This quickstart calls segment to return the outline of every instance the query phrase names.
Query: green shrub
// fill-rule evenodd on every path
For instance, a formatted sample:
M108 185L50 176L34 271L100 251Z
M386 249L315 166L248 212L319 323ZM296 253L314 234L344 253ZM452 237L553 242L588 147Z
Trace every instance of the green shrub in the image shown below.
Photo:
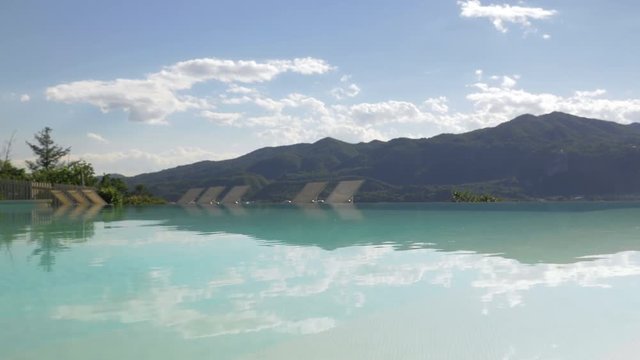
M487 194L476 194L469 191L452 191L452 202L470 202L474 203L487 202L496 202L501 201L497 197Z
M103 186L98 189L98 193L107 203L118 206L119 205L123 205L124 201L124 195L116 188L112 186Z
M124 198L124 205L157 205L166 204L166 201L164 199L148 195L131 195Z

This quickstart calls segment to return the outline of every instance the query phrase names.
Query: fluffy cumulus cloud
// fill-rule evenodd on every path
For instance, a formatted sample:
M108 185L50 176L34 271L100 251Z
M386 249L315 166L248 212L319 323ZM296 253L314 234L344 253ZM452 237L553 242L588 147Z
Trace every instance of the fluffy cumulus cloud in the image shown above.
M475 70L477 82L467 86L470 90L464 98L471 103L471 111L462 112L452 109L447 97L429 98L420 103L400 100L390 100L379 102L365 102L348 105L332 104L313 97L300 94L292 94L280 99L274 99L256 91L222 96L226 106L254 106L264 112L259 115L232 113L209 113L204 116L217 123L231 126L252 128L252 133L267 139L269 144L276 144L303 141L313 141L324 136L332 136L349 141L366 141L374 139L388 139L394 136L411 136L416 134L407 133L405 129L418 127L422 132L417 135L430 136L442 132L461 132L498 124L525 113L537 115L557 111L562 111L578 115L627 123L640 120L640 99L607 99L605 90L577 91L566 96L548 93L530 92L519 86L520 75L489 76L483 82L483 70Z
M196 109L201 110L211 110L216 106L205 98L196 98L183 93L196 84L209 81L216 81L226 83L257 83L269 81L282 73L291 72L305 75L320 74L330 71L332 67L324 60L312 58L300 58L289 60L273 60L261 62L251 60L239 61L211 58L204 58L179 62L149 75L142 79L118 79L107 81L85 80L62 84L47 88L46 95L48 100L67 103L87 103L98 107L104 112L122 110L129 113L129 120L152 123L165 123L169 115L179 112Z
M393 100L371 103L357 103L349 105L333 104L314 97L298 93L292 93L283 98L275 99L257 91L252 93L228 94L221 95L221 103L228 107L241 106L245 108L253 106L259 113L216 112L202 113L203 117L222 125L251 128L251 132L269 144L280 144L305 141L314 141L321 137L330 136L349 141L369 141L375 139L387 139L393 136L404 135L397 127L419 125L428 135L443 131L463 131L449 119L441 117L449 111L446 97L427 99L422 105L406 101Z
M340 82L340 86L336 87L331 90L331 94L337 99L340 100L357 96L361 90L357 84L350 82L351 76L346 75L341 77Z
M625 124L640 121L640 99L609 99L605 97L607 90L600 89L589 91L577 91L567 96L548 93L533 93L517 87L516 77L505 76L498 80L499 84L495 84L479 82L471 86L474 90L465 97L474 105L474 112L468 115L470 128L498 124L523 113L542 114L554 111L560 111L582 116L614 121Z
M428 99L424 102L424 106L429 110L435 113L441 114L445 114L449 112L449 108L447 104L448 103L448 99L446 97L442 96L441 97Z
M25 102L29 102L31 99L30 95L28 94L22 94L20 97L20 101L24 103Z
M497 30L504 33L508 31L508 24L516 24L526 29L531 29L532 25L531 21L536 20L543 20L548 19L557 14L556 10L547 9L536 7L514 6L507 4L497 4L483 5L480 0L461 0L457 2L461 11L460 16L467 18L484 18L489 19Z

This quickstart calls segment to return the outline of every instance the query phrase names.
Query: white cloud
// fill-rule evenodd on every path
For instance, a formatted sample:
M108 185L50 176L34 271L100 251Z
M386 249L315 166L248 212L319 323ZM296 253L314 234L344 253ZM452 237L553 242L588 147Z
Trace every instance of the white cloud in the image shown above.
M543 39L547 40L551 38L551 35L549 34L544 34L542 35Z
M169 88L188 89L194 84L205 81L215 80L227 83L256 83L269 81L282 73L290 72L308 75L325 73L333 69L328 63L321 59L309 58L286 60L273 60L262 62L241 60L237 61L212 58L204 58L180 62L168 67L157 73L149 75L148 79L165 82Z
M356 123L369 124L375 124L398 123L419 121L422 115L420 110L414 103L403 101L391 101L372 103L362 103L354 105L348 108L347 113Z
M589 98L593 98L602 96L606 94L606 90L602 89L595 89L597 90L589 91L576 91L575 94L576 97Z
M320 333L331 329L335 327L336 323L335 319L327 317L320 318L311 318L300 321L290 322L285 322L280 325L276 330L286 333L299 334L303 335Z
M230 105L239 105L248 103L252 101L252 98L248 96L244 95L239 97L229 97L225 94L221 94L223 95L220 95L221 100L220 101L221 104Z
M171 271L165 270L151 270L146 277L147 287L139 291L131 298L123 299L106 295L100 300L94 303L80 304L67 304L55 306L50 313L53 320L70 320L88 322L118 322L123 324L148 323L160 328L168 329L178 332L184 339L192 339L234 335L266 331L273 331L294 334L315 334L329 330L336 326L336 321L329 317L318 317L288 320L270 311L261 311L254 309L255 304L251 303L243 309L231 301L231 310L222 306L214 307L203 311L192 304L211 299L215 296L219 302L221 295L217 293L218 287L211 284L199 287L172 284Z
M102 136L98 134L90 132L86 134L88 138L95 140L102 143L107 144L110 142Z
M476 70L475 71L475 76L476 74L477 81L481 81L483 77L483 71L482 69L478 69Z
M592 261L580 262L565 265L553 264L538 264L526 267L514 260L497 258L489 260L488 258L477 263L474 267L479 270L480 277L472 283L473 287L484 289L486 293L481 297L482 301L489 302L495 301L499 297L503 297L511 307L522 305L524 292L540 286L553 287L574 283L582 287L611 287L608 282L616 278L636 276L640 275L640 265L637 252L623 252L596 258Z
M392 260L398 255L391 246L376 248L342 249L328 258L323 258L320 250L311 248L297 249L277 249L267 268L254 269L251 276L255 280L272 283L268 290L261 292L259 298L296 297L307 297L329 292L338 287L356 291L360 287L409 286L425 280L432 284L449 287L455 279L458 285L464 280L458 276L462 273L475 273L468 286L484 290L478 300L485 303L497 302L499 307L504 301L509 307L523 306L525 293L537 287L555 287L573 285L584 287L609 287L613 279L640 275L640 258L638 252L625 252L594 257L585 261L568 264L523 264L514 259L466 252L453 252L440 257L432 250L414 250L409 254L403 254L403 260L400 264ZM298 280L303 278L307 281L301 286Z
M343 75L340 79L341 85L331 90L331 94L338 100L354 97L358 95L361 91L360 87L354 83L349 83L351 76L349 75Z
M562 111L583 116L627 123L640 120L640 99L613 100L604 98L606 91L601 89L590 91L577 91L568 96L527 91L518 86L519 75L498 76L494 75L485 82L480 81L468 87L472 90L465 96L472 106L469 112L459 112L452 109L446 97L429 98L420 104L407 101L395 100L347 105L330 104L316 98L300 94L291 94L281 99L273 99L259 93L244 94L240 97L222 99L225 105L253 104L261 110L261 114L223 115L215 113L214 118L221 124L253 128L252 132L267 144L272 145L316 140L321 137L332 136L348 141L368 141L374 139L386 140L394 136L411 136L405 130L419 125L419 136L432 136L442 132L461 132L498 124L525 113L538 115L555 111ZM474 74L484 76L483 71L479 70Z
M301 94L291 94L286 97L278 100L261 96L253 97L250 101L269 113L236 120L233 124L240 127L249 127L256 128L253 133L271 144L280 144L307 141L315 141L320 137L331 136L350 141L384 139L388 137L376 128L380 125L394 122L393 116L397 115L400 107L409 108L414 105L406 102L394 102L374 104L359 104L351 106L333 105L327 104L319 99ZM413 114L407 114L407 122L414 121Z
M353 97L357 96L360 92L361 90L356 84L352 83L353 84L346 85L342 87L337 87L333 89L332 89L331 93L335 98L340 100L341 99Z
M215 152L196 147L176 147L163 151L157 152L145 151L138 149L134 149L105 153L84 153L76 156L72 156L73 160L82 159L92 163L98 174L103 172L116 173L120 173L126 175L136 175L144 172L155 171L162 169L204 160L217 160L234 157L241 154Z
M47 89L46 94L48 100L69 103L88 103L97 107L104 113L119 110L127 111L129 120L157 124L166 123L166 118L173 113L194 109L210 108L207 102L180 95L175 92L176 90L159 81L150 79L140 80L118 79L111 81L99 81L87 80L58 85Z
M257 90L256 89L240 86L236 84L230 84L230 85L226 91L227 93L236 94L256 94Z
M508 76L503 76L503 78L501 86L505 88L511 88L515 86L516 84L516 79Z
M129 114L129 120L151 123L166 123L168 115L194 109L206 110L215 107L209 100L182 94L181 92L192 88L195 84L208 81L217 81L225 83L256 83L269 81L278 75L287 72L291 72L306 75L326 73L334 68L321 59L307 58L288 60L273 60L262 62L241 60L237 61L212 58L187 60L167 67L158 72L150 74L143 79L119 79L108 81L85 80L62 84L47 88L46 95L48 100L69 103L87 103L98 107L104 112L123 110Z
M207 110L200 113L200 115L210 121L227 125L233 125L235 121L236 121L242 117L242 114L238 113L227 113L215 112Z
M424 105L427 109L435 113L442 114L446 114L449 110L449 108L447 104L448 100L446 97L441 96L441 97L436 98L432 98L425 100Z
M24 103L28 102L31 100L31 96L29 94L25 93L21 94L13 92L1 93L0 91L0 101L6 101L11 102L18 101Z
M608 120L626 124L640 120L640 99L625 99L619 100L602 98L606 94L605 90L599 89L592 91L577 91L570 96L564 96L548 93L536 93L516 88L516 84L513 78L505 82L503 77L503 83L498 86L485 83L476 83L472 87L476 90L465 97L473 104L474 112L461 116L467 118L466 123L463 127L469 129L497 124L509 120L514 117L526 113L537 115L556 111L560 111L582 116Z
M531 20L544 20L556 15L557 11L534 7L514 6L507 4L493 5L484 5L478 0L459 0L458 3L461 10L460 16L468 18L485 18L489 19L497 30L504 33L508 31L507 23L517 24L526 29L532 28Z

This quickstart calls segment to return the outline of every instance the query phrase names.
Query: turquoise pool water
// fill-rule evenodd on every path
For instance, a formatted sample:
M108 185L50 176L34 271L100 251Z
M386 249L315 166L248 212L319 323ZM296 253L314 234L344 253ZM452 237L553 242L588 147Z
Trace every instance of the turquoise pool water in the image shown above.
M0 359L637 359L640 353L640 204L600 203L557 204L411 204L297 208L292 206L208 208L176 206L116 209L53 209L0 205Z

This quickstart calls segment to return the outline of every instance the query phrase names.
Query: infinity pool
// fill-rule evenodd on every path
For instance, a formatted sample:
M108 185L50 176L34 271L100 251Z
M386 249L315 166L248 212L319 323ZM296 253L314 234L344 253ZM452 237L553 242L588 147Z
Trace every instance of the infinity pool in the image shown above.
M637 359L640 353L640 204L609 203L539 204L423 204L298 207L233 207L65 208L54 209L0 204L0 359L559 359Z

